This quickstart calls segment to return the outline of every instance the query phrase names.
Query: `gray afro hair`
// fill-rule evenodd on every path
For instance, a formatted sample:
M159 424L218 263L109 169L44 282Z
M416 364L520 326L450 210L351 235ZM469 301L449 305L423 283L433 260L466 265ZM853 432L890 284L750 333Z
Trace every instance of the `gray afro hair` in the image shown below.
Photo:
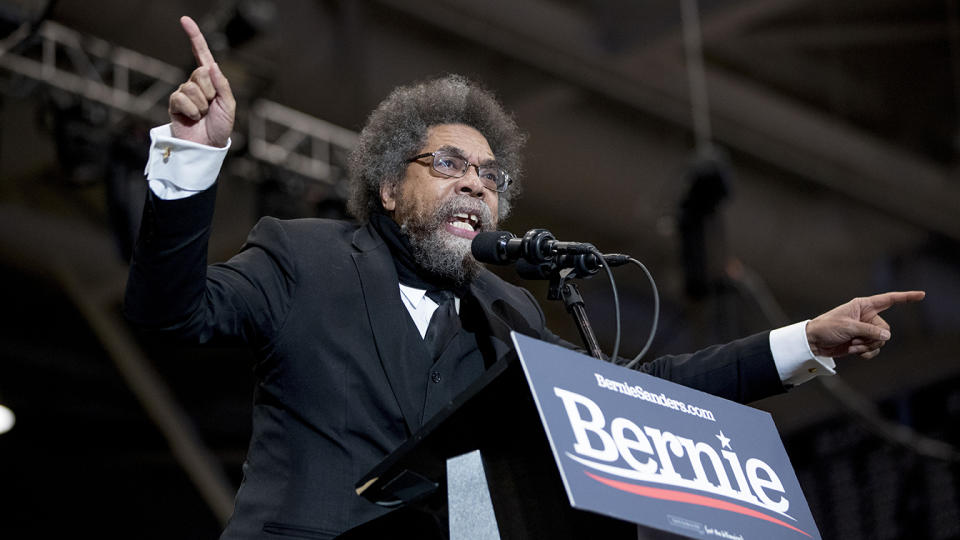
M448 75L395 89L372 113L359 136L359 141L350 158L349 169L351 192L348 208L355 217L362 222L368 221L370 214L381 209L380 195L381 185L398 184L402 179L408 166L407 159L419 153L426 142L428 127L444 124L464 124L472 127L484 135L498 163L509 173L513 183L507 191L499 194L499 218L504 219L509 214L512 198L519 193L519 181L522 172L520 154L526 138L513 119L491 93L465 77L458 75Z

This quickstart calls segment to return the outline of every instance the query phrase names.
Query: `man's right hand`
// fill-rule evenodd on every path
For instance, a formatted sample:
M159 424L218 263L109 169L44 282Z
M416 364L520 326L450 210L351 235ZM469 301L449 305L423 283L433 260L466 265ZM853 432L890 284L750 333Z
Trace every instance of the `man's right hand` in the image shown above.
M179 20L191 43L192 50L199 67L193 71L188 81L184 83L170 96L169 111L171 122L171 132L174 137L206 145L220 147L226 146L234 125L236 103L228 81L213 58L205 39L196 23L190 17L184 16Z

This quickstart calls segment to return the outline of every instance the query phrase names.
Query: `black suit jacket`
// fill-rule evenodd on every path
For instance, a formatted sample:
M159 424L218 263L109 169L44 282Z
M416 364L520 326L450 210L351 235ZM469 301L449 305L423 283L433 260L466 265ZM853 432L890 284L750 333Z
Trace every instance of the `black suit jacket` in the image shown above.
M126 315L139 326L190 340L240 339L256 351L253 432L235 510L223 538L268 538L272 537L329 538L386 511L354 495L354 483L430 418L421 397L403 390L427 376L416 356L423 347L399 296L397 273L388 248L373 228L344 222L310 219L282 221L266 217L253 229L240 253L224 264L205 265L215 188L184 200L162 201L149 194L130 272L126 298ZM659 358L642 366L645 372L744 403L783 391L769 349L766 333L690 355ZM527 290L510 285L485 270L469 287L487 325L479 333L488 357L499 358L510 353L510 329L550 342L562 342L546 329L543 313ZM482 372L482 364L458 367L471 372L461 382ZM447 388L450 396L464 388Z

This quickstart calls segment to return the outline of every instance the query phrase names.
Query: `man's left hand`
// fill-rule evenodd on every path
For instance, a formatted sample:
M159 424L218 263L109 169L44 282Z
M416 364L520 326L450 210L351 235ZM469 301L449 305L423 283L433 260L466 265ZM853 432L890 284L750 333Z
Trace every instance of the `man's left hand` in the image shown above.
M890 292L863 298L856 298L821 315L810 321L805 329L811 351L818 356L838 357L857 354L864 358L872 358L879 354L879 349L891 338L890 327L878 314L896 304L921 301L926 293L922 291L910 291L906 292Z

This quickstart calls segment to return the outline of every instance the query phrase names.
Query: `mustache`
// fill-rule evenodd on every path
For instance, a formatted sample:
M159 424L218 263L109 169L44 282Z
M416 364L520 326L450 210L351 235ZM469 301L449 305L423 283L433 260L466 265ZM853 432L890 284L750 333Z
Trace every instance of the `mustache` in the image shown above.
M454 195L445 200L435 208L433 219L437 225L441 225L447 221L450 217L457 213L470 213L476 215L479 219L479 224L478 231L482 232L493 231L494 226L492 213L488 205L478 199L463 195Z

